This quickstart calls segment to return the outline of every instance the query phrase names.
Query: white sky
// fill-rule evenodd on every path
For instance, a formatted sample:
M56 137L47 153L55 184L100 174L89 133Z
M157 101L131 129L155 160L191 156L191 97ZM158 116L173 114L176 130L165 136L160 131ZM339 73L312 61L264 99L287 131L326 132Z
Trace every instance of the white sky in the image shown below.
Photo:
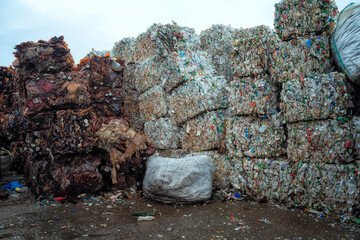
M274 4L281 0L125 0L0 0L0 66L10 66L14 58L14 46L25 41L47 40L54 36L64 35L76 63L82 58L93 48L97 50L110 50L115 42L125 37L134 37L143 32L154 23L169 24L173 20L180 25L194 28L198 33L214 24L230 25L235 28L241 27L245 28L263 24L273 27ZM339 10L354 0L336 0Z

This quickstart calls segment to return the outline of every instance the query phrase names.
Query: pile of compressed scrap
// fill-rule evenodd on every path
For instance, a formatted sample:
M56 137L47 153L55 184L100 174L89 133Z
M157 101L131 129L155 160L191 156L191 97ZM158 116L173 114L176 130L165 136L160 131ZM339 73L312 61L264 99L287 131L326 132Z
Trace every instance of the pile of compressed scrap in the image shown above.
M127 38L116 43L112 51L115 56L124 58L128 63L125 73L129 78L126 93L138 96L138 106L143 129L146 134L152 141L159 155L166 156L162 150L177 151L187 153L197 153L209 150L217 151L220 146L224 146L225 132L224 118L226 114L220 110L227 107L226 86L227 79L232 73L227 69L221 69L220 62L214 67L213 63L219 61L225 56L225 52L219 54L219 58L211 58L211 55L204 51L205 45L202 47L200 38L193 29L185 27L173 23L164 25L154 24L144 33L140 34L136 39ZM229 184L224 176L223 182L215 181L216 187ZM217 158L213 158L215 164L220 171L223 165L217 164ZM226 39L223 43L228 45L230 39ZM220 71L222 76L217 76ZM207 46L213 43L209 42ZM210 153L206 155L214 155Z
M246 121L240 121L237 127L243 131L231 130L226 134L230 136L234 147L236 141L239 147L233 149L230 153L239 155L239 160L233 160L234 165L233 174L231 180L234 186L260 199L276 200L307 207L337 209L348 212L359 212L360 169L357 151L360 138L358 131L358 117L351 115L355 112L353 103L354 89L343 73L332 72L329 38L328 31L336 12L336 7L332 1L294 1L284 0L276 4L275 21L275 28L282 41L278 39L271 40L268 56L268 71L273 84L278 87L279 94L277 98L280 105L280 123L284 124L284 152L279 145L273 145L283 137L275 135L273 141L268 141L266 149L272 147L279 152L270 151L271 156L261 155L256 148L250 149L246 152L239 151L244 144L242 138L236 139L236 134L242 134L244 139L250 138L253 145L262 139L261 134L250 131L250 126L254 127L257 131L273 135L277 133L274 127L248 125L246 129L240 126ZM232 98L242 98L247 85L237 82L239 88ZM250 90L253 94L260 91L256 87ZM242 108L232 107L232 112ZM258 114L258 111L251 110L252 113ZM257 93L251 98L256 100ZM239 114L245 114L244 109ZM256 86L255 82L250 86Z
M48 41L26 42L16 46L15 77L11 68L2 70L2 82L6 82L8 88L12 86L20 97L22 105L13 109L18 114L12 113L2 126L3 129L11 128L19 136L10 143L10 147L15 157L15 167L25 171L27 184L36 196L62 195L76 195L82 193L99 191L105 186L111 186L116 183L115 188L121 188L140 185L144 174L144 162L153 150L149 139L142 134L131 129L130 124L123 116L124 108L123 71L125 67L123 59L111 58L109 54L102 56L93 55L89 58L82 59L79 65L74 68L74 62L67 46L62 37L54 37ZM117 131L117 135L111 138L116 142L115 148L104 148L104 143L110 136L104 134L104 130L112 121L121 121L127 129L122 128ZM133 138L123 138L130 130Z

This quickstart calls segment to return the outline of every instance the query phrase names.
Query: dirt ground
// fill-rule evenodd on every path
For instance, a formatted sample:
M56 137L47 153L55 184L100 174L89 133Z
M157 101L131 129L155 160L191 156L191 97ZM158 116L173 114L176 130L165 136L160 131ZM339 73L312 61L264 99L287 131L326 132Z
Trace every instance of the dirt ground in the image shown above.
M360 234L358 225L341 223L338 219L329 216L319 218L318 214L311 214L299 209L287 209L282 206L269 203L260 203L240 201L226 201L212 200L206 203L194 205L179 205L163 204L142 198L134 199L124 199L120 201L113 202L97 197L89 197L76 203L51 204L30 199L17 201L8 200L0 200L0 239L359 239ZM132 214L138 212L155 213L154 220L146 222L138 222L138 217Z
M328 215L317 212L312 213L299 209L288 209L282 205L277 204L230 200L224 201L214 199L205 203L190 205L163 204L134 195L125 193L114 201L110 201L109 195L84 195L75 201L61 203L44 200L38 201L29 193L18 193L5 199L0 199L0 239L139 239L260 239L360 239L360 225L348 220L344 222L347 217L339 214ZM1 193L4 184L16 180L23 182L23 177L16 174L0 175L0 181ZM138 216L132 215L139 212L153 214L155 219L151 221L138 221Z

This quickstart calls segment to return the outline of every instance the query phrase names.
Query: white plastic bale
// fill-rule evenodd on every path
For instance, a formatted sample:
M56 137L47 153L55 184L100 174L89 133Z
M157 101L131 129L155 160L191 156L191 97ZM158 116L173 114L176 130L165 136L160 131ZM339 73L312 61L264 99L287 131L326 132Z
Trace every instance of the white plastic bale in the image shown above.
M246 178L246 186L245 190L247 194L259 199L265 198L269 200L292 202L293 190L293 177L294 179L292 164L288 161L280 159L249 159L242 159L243 163L244 170Z
M356 140L353 130L353 126L352 119L347 117L338 117L337 119L329 120L324 120L305 122L292 123L288 124L288 145L287 149L288 159L299 162L309 161L317 163L343 163L352 162L355 151L354 150Z
M303 1L283 0L275 4L275 13L274 26L277 33L282 40L287 40L302 36L306 36L312 33L321 33L325 31L329 31L334 25L334 18L337 13L337 7L334 0L325 1L323 0L307 0Z
M337 21L333 35L331 37L331 49L334 56L335 61L338 67L346 73L350 80L359 85L360 83L360 56L359 58L360 46L359 40L360 34L360 3L351 3L341 11L341 12L338 16Z
M347 115L349 109L352 105L351 97L352 91L351 85L347 84L345 74L333 72L329 74L323 74L312 76L305 78L295 79L282 84L281 99L281 109L287 122L303 121L310 120L325 119Z
M360 168L359 164L335 164L313 163L297 163L294 167L295 174L294 185L294 199L296 203L302 206L313 208L330 208L342 211L351 211L355 207L359 207L360 193L359 195L360 185Z
M218 78L209 76L211 77L197 77L174 89L168 97L169 112L177 124L183 123L187 120L199 115L207 111L214 110L227 107L227 99L225 93L226 80L222 78Z
M267 158L265 157L274 158L285 154L284 144L286 139L283 127L276 127L270 120L251 117L230 117L227 119L226 134L226 144L230 157L241 157L246 156L254 158Z
M135 43L136 39L132 37L128 37L130 38L124 38L121 40L115 43L112 49L111 54L115 57L117 57L124 60L128 63L130 63L134 62L134 53Z
M233 46L231 53L231 60L232 68L236 77L244 77L251 76L255 74L263 74L268 70L270 61L269 57L269 52L277 40L277 36L273 33L269 27L261 25L259 26L247 29L239 29L234 31L233 34L234 41Z
M313 35L306 37L302 37L286 42L275 41L275 44L271 46L272 48L270 54L271 61L270 72L273 79L278 82L285 82L293 79L297 79L301 77L305 77L309 75L316 75L326 73L331 67L331 62L329 38L325 33L319 36Z
M255 77L236 78L230 83L229 100L229 107L231 115L245 115L262 116L272 114L276 111L277 106L279 106L278 97L279 94L277 86L271 81L269 75L259 75Z
M209 53L212 57L212 62L216 70L216 74L223 76L228 80L226 81L231 81L233 77L231 66L230 52L232 48L233 42L232 33L234 30L231 26L227 26L219 24L217 25L212 25L212 27L205 30L200 33L201 46L203 50Z
M189 156L194 156L205 155L209 156L212 160L215 167L215 178L213 184L214 188L223 190L231 188L231 184L232 184L236 181L231 179L239 176L232 175L234 167L233 164L227 154L221 154L216 151L212 150L208 151L194 152L189 153L182 149L169 149L163 150L157 149L156 152L157 155L162 157L177 158L181 158Z
M167 108L168 110L167 104L166 95L162 87L163 86L157 85L140 95L139 99L140 101L139 105L140 113L141 116L144 121L145 122L150 121L148 120L159 118L167 115Z
M180 130L178 126L174 124L170 118L160 118L158 119L154 119L149 121L145 123L144 127L144 131L145 135L151 139L156 149L176 149L179 147L180 141L179 134L179 130Z
M219 149L221 142L225 137L225 126L224 121L225 117L223 111L210 111L212 112L205 113L190 120L189 120L182 126L181 137L182 148L188 151L195 152L214 149Z

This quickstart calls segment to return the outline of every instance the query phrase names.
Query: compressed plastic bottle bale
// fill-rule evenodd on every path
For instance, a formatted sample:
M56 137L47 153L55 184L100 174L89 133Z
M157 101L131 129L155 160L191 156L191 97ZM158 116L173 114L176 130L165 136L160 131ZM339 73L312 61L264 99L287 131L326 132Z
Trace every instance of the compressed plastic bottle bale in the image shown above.
M357 140L353 131L352 119L347 117L337 117L337 119L329 120L324 120L292 123L288 124L288 146L287 148L288 158L293 161L310 161L316 163L345 163L353 161L355 143Z
M56 75L48 74L36 74L27 76L23 78L26 92L25 94L26 98L25 100L27 109L27 114L31 114L38 113L45 110L49 110L65 108L67 109L70 106L78 108L88 106L90 103L90 95L88 91L87 77L81 72L76 71L66 72L67 73L62 72Z
M283 83L281 94L281 109L287 122L291 122L311 120L334 118L335 117L348 115L349 111L348 110L353 106L352 101L353 88L347 83L345 75L341 73L333 72L334 73L316 75L305 78L296 79Z
M178 126L169 118L159 118L157 119L153 119L145 123L144 127L144 131L145 135L151 139L156 149L174 149L178 148L180 143L179 132L180 130Z
M360 17L360 3L351 3L341 11L337 18L337 22L335 26L335 29L331 37L331 48L335 61L337 65L342 71L346 73L350 80L359 85L360 85L360 56L359 58L360 45L358 40L360 35L360 29L359 31L360 23L359 19Z
M313 163L298 163L294 165L294 170L296 173L294 181L294 199L296 203L304 207L317 208L331 208L337 211L350 211L354 207L358 206L358 202L360 197L359 192L360 182L359 169L359 165L355 164L335 164Z
M174 50L177 41L182 41L183 37L180 33L180 28L177 24L173 22L173 24L168 24L164 25L160 24L154 24L146 30L147 31L139 35L136 39L134 50L134 62L141 62L148 58L155 57L157 56L161 58L166 56Z
M111 52L113 56L123 59L128 63L133 63L134 61L134 50L136 42L136 39L132 37L127 37L129 38L124 38L114 44L114 45Z
M310 75L315 75L328 72L331 68L331 63L329 39L326 33L319 35L312 35L305 37L299 37L287 42L276 41L271 47L272 49L270 55L271 61L270 72L273 79L278 82L285 82L294 79L296 79Z
M262 116L272 114L276 111L277 106L279 105L278 98L279 92L277 87L270 79L269 75L256 75L258 76L241 78L235 77L233 81L230 82L229 100L229 107L231 115L245 115Z
M152 119L154 119L165 116L167 112L168 107L167 106L166 95L163 89L159 84L140 95L139 100L140 101L139 106L140 114L145 123L146 122Z
M271 47L277 39L277 36L271 31L269 27L261 25L259 26L247 29L240 29L233 32L234 43L233 44L233 48L231 52L231 62L235 77L243 77L252 76L255 74L262 74L266 73L270 63L269 55L269 51L273 48Z
M25 42L15 46L16 51L15 54L16 59L13 64L19 71L24 76L34 73L57 73L63 71L71 71L74 66L74 61L72 57L65 41L63 41L64 37L60 36L61 37L52 37L49 41L45 41L41 40L36 43L34 42Z
M147 90L152 87L153 87L162 83L161 79L164 72L162 67L161 66L163 60L159 58L153 57L154 58L149 58L139 63L136 63L136 68L134 68L134 83L136 90L140 92L141 93Z
M352 131L354 135L355 145L355 151L354 158L358 160L360 160L360 116L353 116L352 121L353 125L353 129Z
M267 119L262 119L251 117L229 117L227 120L226 143L230 158L231 157L241 157L245 156L259 158L274 157L278 157L285 154L284 146L286 138L282 127L275 127L271 121Z
M188 81L184 84L174 89L168 97L168 105L170 114L174 119L177 124L183 123L187 120L199 115L207 111L223 108L227 108L227 101L225 92L226 80L223 78L207 77L202 78L197 78Z
M180 137L181 137L182 148L186 150L186 151L197 152L208 150L216 149L220 148L221 141L225 138L225 121L224 123L225 116L222 111L210 111L187 121L183 126Z
M227 26L219 24L217 25L212 25L212 27L205 30L201 32L200 36L201 44L202 49L207 52L212 56L212 63L216 70L216 74L223 76L228 80L226 81L232 81L233 75L231 67L231 63L230 52L232 49L234 39L232 37L232 33L234 30L231 26Z
M334 19L338 11L334 0L327 1L321 0L303 1L283 0L275 4L275 13L274 26L277 33L282 40L289 40L297 37L306 36L312 33L318 34L330 30L330 28L334 26Z
M208 200L211 196L215 169L212 161L207 155L200 155L202 156L197 156L181 158L165 158L154 156L150 157L146 165L146 172L143 183L143 189L144 195L148 198L167 203L184 203L189 204Z
M243 159L244 170L246 178L246 186L245 190L247 194L253 196L258 199L274 200L277 201L290 202L293 194L293 170L292 165L289 161L285 161L281 159L249 159Z

